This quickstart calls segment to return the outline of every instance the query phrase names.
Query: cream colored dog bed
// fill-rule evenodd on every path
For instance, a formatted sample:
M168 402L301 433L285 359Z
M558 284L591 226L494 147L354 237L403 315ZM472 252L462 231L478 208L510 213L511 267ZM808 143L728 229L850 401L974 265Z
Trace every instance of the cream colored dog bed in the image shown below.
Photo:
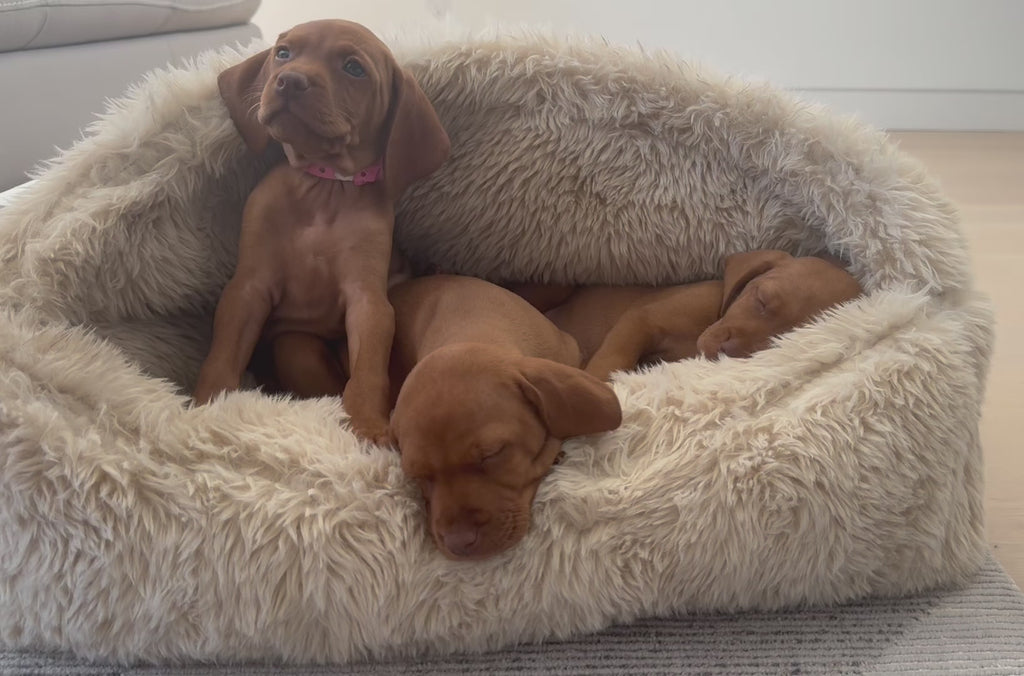
M483 563L454 563L440 556L427 534L417 491L403 476L395 452L356 442L338 400L288 401L245 390L207 407L189 409L186 396L205 350L213 305L233 266L241 204L263 169L249 158L216 93L215 74L241 56L223 52L187 70L154 73L0 216L0 640L5 646L62 649L118 660L213 659L347 660L430 652L472 651L572 635L648 615L838 603L867 595L899 595L962 582L979 567L983 550L978 419L992 339L989 305L974 291L956 213L931 181L880 134L798 104L779 92L731 83L671 61L591 43L518 36L396 52L421 80L451 135L453 155L444 169L409 193L400 210L397 241L418 264L497 280L678 283L717 273L725 254L765 246L807 253L824 248L846 257L869 293L748 360L686 361L616 378L625 424L613 434L572 440L537 495L531 532L515 550Z

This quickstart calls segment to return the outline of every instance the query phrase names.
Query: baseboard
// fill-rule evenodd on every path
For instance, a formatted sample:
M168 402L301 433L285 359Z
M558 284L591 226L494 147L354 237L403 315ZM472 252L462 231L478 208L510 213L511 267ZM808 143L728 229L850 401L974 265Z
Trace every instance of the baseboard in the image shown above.
M892 130L975 131L1024 131L1024 91L915 90L833 89L794 89L794 93L807 100L824 104L839 112L852 113L869 123L881 128Z

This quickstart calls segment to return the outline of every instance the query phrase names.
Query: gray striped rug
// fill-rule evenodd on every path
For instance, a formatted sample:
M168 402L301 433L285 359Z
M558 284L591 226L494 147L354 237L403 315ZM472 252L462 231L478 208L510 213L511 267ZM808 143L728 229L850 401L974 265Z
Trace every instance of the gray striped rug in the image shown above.
M991 557L973 583L964 589L901 600L869 600L841 607L816 610L645 620L567 642L525 646L496 653L392 663L350 665L342 667L287 667L252 665L165 667L121 667L91 664L69 656L0 650L0 674L15 676L243 676L355 674L486 674L490 676L509 676L517 674L828 674L889 673L1024 674L1024 595Z

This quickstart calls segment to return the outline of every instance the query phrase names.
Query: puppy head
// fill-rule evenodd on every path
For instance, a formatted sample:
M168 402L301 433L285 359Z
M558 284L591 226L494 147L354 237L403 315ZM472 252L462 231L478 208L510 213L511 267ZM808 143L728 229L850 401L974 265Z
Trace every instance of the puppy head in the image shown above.
M218 78L219 91L239 132L253 152L262 153L272 138L284 145L290 163L301 168L313 163L327 164L343 174L351 175L383 158L386 184L395 199L413 182L435 171L446 160L450 142L429 101L413 78L397 65L390 51L375 35L359 24L335 19L301 24L280 35L274 46L221 73Z
M392 417L391 432L401 452L403 471L421 487L431 533L442 554L455 560L488 558L511 547L524 537L529 527L532 501L539 485L557 457L563 438L612 430L621 423L621 408L612 388L580 370L543 359L527 358L508 351L484 345L461 344L443 348L428 355L414 368L401 389Z
M818 257L795 258L783 251L763 250L732 255L726 258L721 318L704 331L697 341L698 348L705 357L713 359L723 354L733 357L746 357L769 346L771 338L801 325L828 308L858 296L863 292L855 278L837 264Z

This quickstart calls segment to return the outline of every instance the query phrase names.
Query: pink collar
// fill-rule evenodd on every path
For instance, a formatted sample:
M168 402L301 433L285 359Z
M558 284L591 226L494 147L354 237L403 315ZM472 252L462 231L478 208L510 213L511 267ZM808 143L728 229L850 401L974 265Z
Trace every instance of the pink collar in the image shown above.
M339 173L333 168L322 164L312 164L307 166L304 170L308 173L317 177L331 180L350 181L356 186L361 186L375 182L381 179L383 175L383 169L381 161L366 168L354 176L346 176Z

